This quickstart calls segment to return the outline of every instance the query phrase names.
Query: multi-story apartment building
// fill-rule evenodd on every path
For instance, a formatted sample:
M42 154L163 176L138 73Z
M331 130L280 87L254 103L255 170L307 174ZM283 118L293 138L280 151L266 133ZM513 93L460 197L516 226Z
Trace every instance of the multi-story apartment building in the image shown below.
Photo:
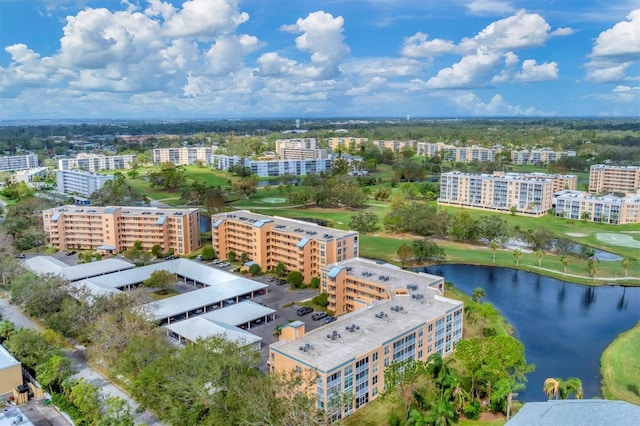
M294 139L280 139L275 141L275 149L277 154L281 156L280 151L283 149L305 149L309 150L318 149L317 142L316 138L296 138Z
M597 196L584 192L567 190L554 194L555 216L567 218L614 224L640 223L640 194L637 194L624 197L619 197L611 195Z
M212 215L212 245L221 258L226 258L232 250L238 257L244 253L264 270L274 269L281 261L289 271L299 271L303 274L305 282L310 282L312 278L321 276L321 270L324 265L358 256L358 233L353 231L344 231L321 226L305 221L262 215L243 210Z
M23 154L25 155L4 156L0 158L0 172L12 172L22 170L27 170L31 168L35 168L39 166L38 159L36 154Z
M316 396L318 409L324 412L330 421L336 421L377 398L385 387L384 370L391 365L411 359L425 361L430 356L437 353L446 356L452 352L456 343L462 338L463 316L463 303L443 297L430 286L429 278L406 271L388 270L386 266L372 263L367 271L374 277L398 276L398 282L380 280L377 284L381 289L387 284L388 299L379 301L362 301L360 309L340 317L334 322L306 333L303 322L296 321L283 326L279 341L270 346L269 360L271 371L299 372L304 379L306 372L312 373L314 380L302 384L299 390ZM343 285L348 279L361 279L361 271L347 271L347 278L339 278L345 271L338 272L336 286ZM441 277L431 277L433 281L441 281ZM326 279L331 280L329 272ZM349 260L343 266L348 267Z
M511 159L513 164L520 165L544 165L569 157L576 157L576 151L554 151L545 149L541 150L528 150L524 149L524 150L511 151Z
M350 137L332 137L327 139L328 145L332 151L347 151L358 148L362 144L368 142L368 138Z
M473 174L457 172L442 173L440 181L441 191L437 204L463 206L480 209L493 210L499 212L510 212L513 207L517 213L538 216L542 215L552 208L552 199L556 183L554 179L540 176L533 177L510 173L505 175Z
M211 155L211 164L213 168L227 171L232 167L236 165L242 165L250 169L253 174L260 177L272 177L281 176L285 174L291 174L297 176L302 176L312 174L317 174L331 169L333 162L331 158L308 160L255 160L237 156Z
M210 162L211 155L215 153L216 147L212 146L213 147L191 147L169 148L162 148L154 149L154 164L159 164L167 162L173 163L175 165L194 165L199 162L205 164L209 164Z
M474 145L467 147L450 147L445 149L445 159L449 161L458 162L494 162L497 154L501 152L502 148L488 148Z
M108 156L84 153L80 153L75 158L58 159L58 170L83 170L93 172L99 172L105 170L115 170L128 169L132 168L132 164L136 162L136 155L122 155Z
M42 179L46 178L49 173L49 167L39 167L26 170L20 170L13 174L10 179L12 183L23 183L28 184L34 182L37 178Z
M455 148L454 146L446 144L442 142L433 143L427 142L416 142L416 154L421 156L432 157L436 155L445 155L449 149Z
M577 189L578 179L577 175L548 174L535 172L531 173L505 173L500 171L496 171L492 173L495 176L509 176L525 178L544 179L549 179L553 180L553 191L556 192L564 190L573 190Z
M599 194L616 192L629 193L640 193L640 166L621 166L599 165L593 165L590 167L589 182L589 193Z
M352 258L344 261L326 265L322 269L321 292L326 292L329 296L329 302L328 309L340 315L357 310L383 300L392 299L394 295L407 293L406 284L418 284L422 287L428 287L442 293L444 286L444 278L424 273L418 273L408 272L394 265L386 264L382 267L376 262L360 258Z
M406 149L415 149L416 141L414 140L406 140L402 141L390 140L372 140L371 144L381 149L386 148L391 150L396 153L402 152Z
M111 206L105 207L83 207L68 205L43 211L44 229L50 245L60 249L89 249L112 253L120 252L133 247L136 242L140 242L144 250L150 251L154 245L158 245L166 252L173 249L176 254L183 255L200 248L199 209L161 209L150 207Z
M97 190L103 187L105 183L116 178L112 175L104 175L78 170L56 170L57 191L63 193L73 195L79 195L83 197L88 197Z

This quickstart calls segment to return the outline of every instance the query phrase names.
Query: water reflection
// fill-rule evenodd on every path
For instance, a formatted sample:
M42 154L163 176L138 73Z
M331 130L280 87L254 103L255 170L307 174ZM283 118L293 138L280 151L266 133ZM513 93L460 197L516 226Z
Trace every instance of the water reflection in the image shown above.
M547 399L542 390L543 381L549 377L579 377L583 382L585 399L600 396L600 384L599 363L602 352L617 335L633 327L640 319L640 287L625 288L620 286L589 287L565 282L523 271L485 266L461 265L439 265L427 269L428 272L443 276L461 290L470 295L474 288L481 287L485 290L486 300L494 305L514 327L516 337L525 344L527 361L536 365L536 370L528 376L527 389L521 392L518 398L527 401Z

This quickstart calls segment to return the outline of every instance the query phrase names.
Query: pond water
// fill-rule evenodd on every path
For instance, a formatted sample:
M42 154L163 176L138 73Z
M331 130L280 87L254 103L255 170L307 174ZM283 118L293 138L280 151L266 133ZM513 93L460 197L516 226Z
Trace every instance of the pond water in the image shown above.
M528 272L505 268L469 265L439 265L426 268L427 272L442 276L457 288L470 295L475 287L482 287L486 293L486 300L494 305L515 329L515 336L524 344L527 361L536 365L536 370L528 376L527 389L519 392L518 399L524 401L542 401L547 399L542 389L544 380L549 377L577 377L582 379L585 399L600 396L600 358L603 351L620 333L630 329L640 320L640 287L609 286L593 287L569 283Z

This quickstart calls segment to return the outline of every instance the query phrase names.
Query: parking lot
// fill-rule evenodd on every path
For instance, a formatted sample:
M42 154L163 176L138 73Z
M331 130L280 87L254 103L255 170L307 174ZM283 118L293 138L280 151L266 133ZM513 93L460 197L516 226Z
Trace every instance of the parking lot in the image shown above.
M322 320L313 321L311 313L303 316L299 316L296 311L301 305L297 303L314 297L319 293L314 289L308 289L292 290L288 284L278 286L274 282L270 282L268 276L259 276L251 278L269 285L266 294L258 296L253 299L256 303L262 303L268 307L276 310L276 318L275 322L271 322L257 326L252 326L251 333L258 335L262 338L262 358L260 367L266 370L266 362L268 358L268 346L279 339L273 335L276 326L286 324L292 320L299 320L304 322L306 332L320 327L324 324Z

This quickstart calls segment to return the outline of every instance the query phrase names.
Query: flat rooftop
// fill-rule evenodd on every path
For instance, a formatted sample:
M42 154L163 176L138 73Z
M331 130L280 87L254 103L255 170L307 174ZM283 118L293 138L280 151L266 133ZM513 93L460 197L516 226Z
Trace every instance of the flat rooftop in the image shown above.
M404 270L397 266L387 263L381 264L369 259L359 258L354 258L327 265L323 267L323 271L328 271L330 277L346 269L347 275L359 280L363 280L386 286L392 294L395 289L407 289L407 285L416 285L421 289L438 285L444 281L442 277L421 272L417 273L412 271Z
M615 203L635 203L640 202L640 194L628 194L623 197L619 197L614 195L594 195L587 192L574 190L565 190L553 194L555 199L574 199L582 201L599 201Z
M171 208L144 207L130 206L88 206L64 205L64 206L53 208L45 211L52 211L57 213L78 214L88 215L93 214L97 215L108 214L112 214L119 210L122 216L130 216L149 215L162 216L181 215L188 213L199 211L198 209L194 208L183 209Z
M51 256L35 256L23 261L24 265L33 272L40 274L46 274L50 273L60 275L64 278L72 282L98 276L136 268L135 265L122 259L114 258L87 263L82 263L75 265L69 265Z
M213 227L217 227L226 219L241 222L252 225L256 227L262 227L265 223L274 222L274 229L287 234L296 234L303 238L310 238L327 241L334 239L359 234L355 231L345 231L318 225L311 222L274 216L269 216L256 213L246 210L238 210L236 211L214 215Z
M358 356L383 346L403 334L421 326L426 322L452 311L463 305L461 302L438 296L435 290L427 289L417 293L425 295L422 299L414 299L409 296L403 296L383 301L349 314L339 317L336 321L309 332L302 338L289 341L277 342L271 345L271 350L289 357L318 369L325 373L345 363L353 360ZM397 312L391 308L400 305L403 309ZM387 315L380 317L381 312Z
M12 367L16 365L20 365L20 362L10 353L8 351L4 346L0 345L0 370L7 369L7 368Z
M194 342L200 339L217 336L240 345L245 345L260 342L262 338L230 324L216 321L199 316L175 323L170 324L164 327L170 331L190 341Z
M440 176L461 176L484 179L491 180L523 181L531 181L544 182L546 181L553 182L556 176L552 175L542 174L542 176L534 175L529 173L523 174L507 174L503 175L485 174L478 174L454 171L444 173Z

